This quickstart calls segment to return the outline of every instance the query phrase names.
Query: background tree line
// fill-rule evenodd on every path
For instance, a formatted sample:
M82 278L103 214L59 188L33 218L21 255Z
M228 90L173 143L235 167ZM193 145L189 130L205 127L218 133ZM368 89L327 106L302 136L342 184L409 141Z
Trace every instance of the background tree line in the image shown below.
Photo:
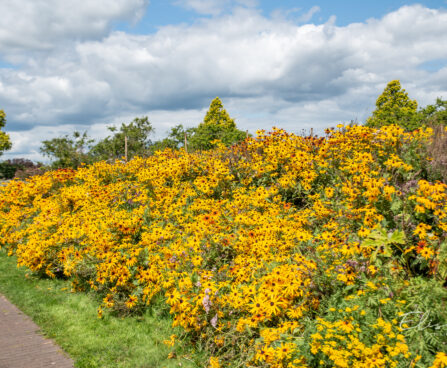
M89 164L103 160L114 160L123 158L127 139L127 156L129 160L136 155L147 156L152 154L156 151L168 148L175 149L185 149L185 141L189 152L200 150L207 150L215 148L217 140L228 146L235 144L245 139L247 133L238 129L235 122L224 108L220 99L216 97L211 103L203 121L197 127L187 128L180 124L172 128L164 139L153 141L149 137L154 133L154 129L147 117L136 118L129 123L122 123L120 127L108 127L110 135L96 142L88 136L87 132L76 131L72 134L43 141L40 150L43 155L50 158L51 162L46 168L41 164L35 164L29 160L17 159L0 162L0 178L11 178L17 175L23 177L41 172L45 169L70 168L76 168L83 164ZM418 109L418 104L416 100L411 100L397 79L389 82L383 92L376 100L376 108L364 124L370 127L377 128L387 125L396 124L409 131L425 126L442 126L447 125L447 100L438 98L434 104ZM1 130L6 125L6 114L0 109L0 154L11 147L9 136ZM441 150L447 150L447 142L445 146L441 144Z
M168 148L179 149L183 147L186 139L188 151L207 150L215 147L214 140L219 140L226 145L232 145L246 138L246 133L238 129L234 121L223 107L221 100L217 96L211 103L202 123L193 128L186 128L181 124L172 128L166 138L153 142L149 136L155 131L147 117L136 118L128 124L122 123L120 127L108 127L110 135L96 143L88 137L87 133L74 132L71 136L67 135L63 137L43 141L40 151L44 155L53 160L51 166L55 168L78 167L83 163L87 164L103 160L112 160L124 158L126 145L127 147L127 158L130 159L135 156L147 156L152 154L156 151Z
M136 118L129 123L122 123L120 127L108 127L109 135L97 142L88 136L87 132L76 131L71 134L43 141L39 151L45 156L50 158L51 162L46 168L41 164L34 165L31 161L22 159L18 160L8 160L0 163L0 178L11 178L22 170L29 170L31 166L34 173L38 169L76 168L83 164L89 164L103 160L108 160L112 161L123 158L127 147L127 158L130 159L135 156L148 156L159 150L168 148L177 149L184 148L186 140L188 152L215 148L217 139L225 145L232 145L245 139L247 133L238 129L235 122L224 108L220 99L216 97L211 103L203 121L197 127L187 128L180 124L172 128L165 139L153 141L149 138L154 132L154 128L147 117ZM0 146L0 152L10 148L9 136L8 138L9 145ZM5 118L0 123L0 128L4 126Z

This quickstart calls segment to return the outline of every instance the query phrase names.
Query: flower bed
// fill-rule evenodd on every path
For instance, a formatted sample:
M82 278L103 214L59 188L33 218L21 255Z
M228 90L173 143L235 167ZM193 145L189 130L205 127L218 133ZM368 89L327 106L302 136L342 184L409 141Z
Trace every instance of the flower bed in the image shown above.
M447 185L430 179L430 157L426 154L431 137L431 129L406 133L395 125L377 130L360 126L342 127L328 131L325 137L300 137L275 128L270 134L260 130L257 136L231 148L220 147L212 151L189 154L179 151L166 150L146 159L136 158L126 164L102 162L76 170L57 170L23 181L13 180L0 190L0 245L18 256L18 264L48 277L72 277L75 291L93 289L104 298L98 314L105 309L121 314L138 313L157 298L162 298L173 317L173 326L182 326L194 349L207 350L209 366L294 367L370 367L447 366L447 315L445 311L447 267L445 235L447 228Z

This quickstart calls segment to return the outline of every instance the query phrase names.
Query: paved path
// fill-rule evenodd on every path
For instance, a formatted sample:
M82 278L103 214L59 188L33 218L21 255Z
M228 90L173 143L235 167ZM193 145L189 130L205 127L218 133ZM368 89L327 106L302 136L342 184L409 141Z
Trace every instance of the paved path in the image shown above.
M0 368L49 368L53 367L60 368L73 368L73 363L52 340L47 339L38 334L39 328L30 318L25 315L2 295L0 295Z

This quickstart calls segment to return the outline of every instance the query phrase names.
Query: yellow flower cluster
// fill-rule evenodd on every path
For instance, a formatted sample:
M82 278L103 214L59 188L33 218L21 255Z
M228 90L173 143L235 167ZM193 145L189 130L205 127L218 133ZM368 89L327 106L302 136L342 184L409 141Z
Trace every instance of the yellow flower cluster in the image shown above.
M429 368L442 368L447 367L447 354L443 353L444 352L439 352L436 356L432 366Z
M360 336L362 330L359 326L359 322L352 315L344 320L338 320L334 322L328 322L318 318L317 328L318 332L312 335L312 353L316 355L320 352L332 362L334 367L346 368L349 367L364 368L368 367L396 367L403 358L407 358L411 355L408 351L404 336L399 333L397 326L380 318L377 321L372 327L375 331L375 336L376 342L369 346L362 342Z
M371 255L360 244L386 218L383 209L405 194L387 179L398 170L405 172L413 170L399 155L402 143L425 141L431 132L406 133L398 126L387 126L379 130L358 126L328 130L326 138L296 136L275 128L270 134L260 130L257 137L230 148L220 146L213 151L187 154L183 151L166 150L148 158L136 158L127 163L99 163L76 170L57 170L34 177L25 182L15 180L0 189L0 245L17 255L18 265L51 277L61 275L72 277L75 290L90 288L103 295L103 307L130 312L149 304L158 295L163 295L173 317L173 326L180 326L188 333L211 342L209 367L229 366L232 358L227 351L235 351L253 366L304 367L310 364L301 352L300 336L309 318L314 320L324 294L320 290L317 277L334 286L351 286L360 282L360 276L372 277L376 272L375 266L360 262ZM368 326L375 331L376 341L370 344L362 340L361 310L353 309L349 318L330 322L321 317L316 320L318 331L308 343L312 353L335 367L394 367L397 360L411 356L405 341L394 324L379 318ZM446 230L446 186L438 183L419 182L414 199L416 212L430 211L437 220L430 225L423 222L413 231L422 240L429 230L435 234Z

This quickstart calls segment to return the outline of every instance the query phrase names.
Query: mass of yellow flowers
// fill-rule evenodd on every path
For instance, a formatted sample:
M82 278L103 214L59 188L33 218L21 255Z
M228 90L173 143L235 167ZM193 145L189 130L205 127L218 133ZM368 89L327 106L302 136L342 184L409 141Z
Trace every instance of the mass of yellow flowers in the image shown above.
M407 324L401 323L403 315L417 311L411 302L412 278L423 277L441 285L445 280L440 270L446 261L443 246L447 229L447 186L439 181L429 182L421 173L419 162L429 162L422 149L431 139L432 131L428 128L408 133L393 125L378 129L342 125L326 131L326 137L302 137L274 128L272 132L258 131L256 136L229 148L222 145L212 151L187 153L183 149L159 151L147 158L136 157L128 162L98 163L75 170L65 169L51 171L24 181L14 180L0 188L0 247L17 256L18 264L44 276L72 278L74 291L93 290L104 300L99 308L99 318L106 310L123 314L137 313L161 298L173 316L173 326L180 326L191 343L206 347L208 367L428 367L447 367L447 357L440 349L446 341L447 329L437 315L437 328L406 318ZM431 342L424 356L415 341L415 329L424 329L440 343ZM172 347L177 341L174 334L166 343Z

